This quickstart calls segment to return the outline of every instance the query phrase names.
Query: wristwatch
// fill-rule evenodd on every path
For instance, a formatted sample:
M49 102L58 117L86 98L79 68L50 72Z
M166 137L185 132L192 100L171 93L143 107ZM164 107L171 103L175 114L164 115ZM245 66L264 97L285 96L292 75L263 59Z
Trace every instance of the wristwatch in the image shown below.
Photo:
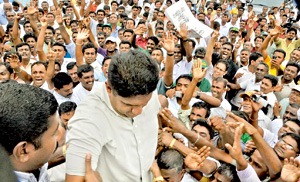
M197 96L196 97L197 99L201 99L201 94L202 92L197 91Z

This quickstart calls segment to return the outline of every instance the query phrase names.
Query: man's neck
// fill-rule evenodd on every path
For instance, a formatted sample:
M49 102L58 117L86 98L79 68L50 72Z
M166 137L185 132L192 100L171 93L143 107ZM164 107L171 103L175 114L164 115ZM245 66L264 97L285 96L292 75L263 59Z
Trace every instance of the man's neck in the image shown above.
M21 65L22 63L23 67L26 67L29 63L30 59L23 59Z
M288 84L292 82L292 80L286 80L282 75L281 79L281 83L284 84Z
M115 51L107 51L107 55L109 56L113 56L115 53Z

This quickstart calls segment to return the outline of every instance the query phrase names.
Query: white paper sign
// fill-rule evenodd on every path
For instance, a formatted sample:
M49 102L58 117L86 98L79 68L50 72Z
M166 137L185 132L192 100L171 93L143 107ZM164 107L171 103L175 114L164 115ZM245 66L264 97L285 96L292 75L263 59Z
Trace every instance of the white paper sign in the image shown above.
M176 29L180 30L180 25L182 24L186 24L188 28L188 37L193 38L203 37L204 38L210 36L213 31L213 29L212 29L195 18L193 14L191 12L185 1L186 0L179 0L179 1L172 5L166 9L165 14L168 18L174 25Z

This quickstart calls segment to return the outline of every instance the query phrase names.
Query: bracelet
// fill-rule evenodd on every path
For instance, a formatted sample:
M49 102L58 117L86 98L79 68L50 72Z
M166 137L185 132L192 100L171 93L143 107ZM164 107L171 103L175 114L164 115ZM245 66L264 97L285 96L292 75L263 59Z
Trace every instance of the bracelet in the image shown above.
M196 143L200 140L200 136L198 132L197 134L197 138L196 141L191 145L195 146Z
M164 181L164 178L161 176L153 178L153 182Z
M14 72L18 74L19 73L23 70L21 68L19 71L15 71L14 69Z
M169 148L173 148L174 144L175 144L176 140L177 139L173 138L169 146Z
M174 56L174 53L167 53L168 56Z

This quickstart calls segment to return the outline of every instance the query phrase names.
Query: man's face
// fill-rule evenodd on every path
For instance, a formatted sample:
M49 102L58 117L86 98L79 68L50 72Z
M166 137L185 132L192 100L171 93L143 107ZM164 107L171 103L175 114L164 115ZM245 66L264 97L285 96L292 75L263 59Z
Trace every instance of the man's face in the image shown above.
M53 115L48 118L49 126L47 130L41 135L40 139L41 145L38 149L34 149L33 145L32 148L35 150L33 150L28 161L28 170L31 171L38 169L43 166L43 165L49 161L53 154L56 150L58 146L58 142L62 136L60 132L58 132L59 125L59 118L56 112L54 115Z
M252 43L250 42L245 42L243 47L251 51L253 48Z
M164 21L164 14L162 12L158 12L157 16L157 20L160 21Z
M297 68L293 66L289 66L284 69L283 78L287 81L293 81L294 77L295 79L298 73L297 70Z
M244 97L243 100L242 104L241 102L242 110L247 114L252 114L252 109L250 97Z
M289 31L286 36L287 39L289 40L293 40L295 38L296 34L296 32L294 31Z
M31 48L26 45L22 45L24 46L19 47L17 51L22 57L22 60L29 60L31 56L30 49Z
M285 122L284 120L283 126L279 129L278 133L278 137L280 138L284 135L282 134L289 133L293 133L299 135L300 128L295 122L291 121L290 122L288 118ZM296 119L297 119L297 115L291 118ZM297 111L298 110L294 111L297 112Z
M289 97L289 101L291 105L293 103L300 104L300 92L294 89L292 89L290 94Z
M109 52L114 52L116 48L116 43L115 42L107 41L106 44L105 44L108 51Z
M227 72L226 69L226 65L222 63L219 63L215 65L213 69L213 77L215 78L219 77L223 77Z
M73 109L72 111L64 113L62 113L60 117L61 121L63 121L65 126L69 125L68 124L68 121L72 118L75 112Z
M224 92L226 92L226 88L223 82L219 82L213 81L212 83L211 92L213 97L221 99Z
M221 50L221 58L225 60L229 59L231 55L232 49L232 47L230 45L226 44L224 45L222 45Z
M109 18L109 22L112 24L116 24L118 21L117 15L115 14L111 14Z
M255 73L257 83L258 81L259 83L262 79L263 80L264 77L267 72L267 68L262 64L259 64L256 68Z
M273 92L273 88L271 80L264 78L262 81L262 83L260 87L260 91L264 93L265 94L269 94L267 93Z
M126 29L132 29L132 31L135 27L134 28L134 24L133 20L127 20L126 23Z
M290 61L294 62L298 62L299 64L300 60L300 50L297 50L297 49L293 51L292 52L290 55Z
M103 21L104 17L105 17L103 12L98 12L96 16L97 20L99 21Z
M33 31L32 27L31 27L30 23L26 23L24 26L24 29L25 33L32 33Z
M156 29L155 34L158 35L163 35L164 34L164 30L162 29Z
M132 42L133 34L129 32L124 32L123 36L124 34L123 39L128 41L131 42Z
M130 48L130 45L128 44L121 44L119 47L121 53L124 53L129 52Z
M63 47L59 46L53 46L52 48L53 52L55 52L57 56L58 61L59 60L63 60L66 53Z
M73 82L76 83L79 81L79 78L77 74L77 68L78 70L77 66L75 66L71 69L66 71L68 71L68 73L72 79Z
M10 11L6 13L6 15L7 21L12 23L13 21L14 23L15 15L12 11Z
M209 141L211 140L209 132L206 127L198 125L197 125L191 130L197 133L202 137L208 141Z
M151 98L152 97L152 93L151 93L147 95L141 95L133 96L128 98L119 96L111 90L109 86L107 86L107 90L109 95L111 104L115 111L122 116L130 118L133 118L141 114L143 110L143 109L147 104Z
M250 157L248 163L249 161L249 163L255 171L259 178L261 179L265 179L265 176L266 178L268 172L268 168L265 163L264 160L258 151L259 150L255 150L251 156Z
M94 72L92 71L86 73L82 73L82 77L80 78L79 79L80 82L85 89L90 90L92 89L94 82Z
M6 80L10 80L10 76L11 76L10 72L7 70L6 66L2 65L0 65L0 83L6 81Z
M178 80L177 85L176 83L175 91L181 91L183 96L185 92L191 82L191 81L185 78L182 78Z
M179 48L175 48L174 51L174 58L175 62L177 62L181 61L183 57L181 51L181 49Z
M31 76L33 80L33 85L37 87L39 87L43 85L45 81L46 71L46 69L44 65L42 64L37 64L33 66L31 70Z
M167 24L167 28L168 30L172 30L174 28L174 24L173 26L172 22L168 22Z
M104 64L101 69L102 69L102 71L105 77L107 78L109 65L110 65L111 59L107 59L104 63Z
M284 61L284 54L280 52L274 52L274 53L272 57L272 61L276 61L279 65Z
M36 46L36 42L34 38L29 38L26 40L26 44L27 42L30 46L30 51L33 52L35 51Z
M234 39L238 36L238 32L236 31L230 31L229 36L230 38Z
M147 47L148 52L151 53L152 53L152 51L155 47L155 42L153 40L149 39L148 38L146 49Z
M166 181L169 182L180 182L182 179L184 172L177 172L176 169L162 169L160 170L161 174Z
M196 121L198 119L203 118L201 119L206 119L207 110L204 108L199 108L193 107L190 115L189 118L192 123Z
M240 59L241 63L246 64L248 64L248 62L250 54L248 51L242 51L240 54Z
M151 54L151 58L155 60L160 64L163 60L163 56L161 51L159 50L153 50Z
M54 17L52 14L47 14L47 20L49 24L55 23L54 22L55 18Z
M83 55L85 60L87 64L89 64L93 63L96 59L97 55L95 49L93 48L87 48L89 49L85 49L85 51Z
M69 98L71 98L73 91L73 84L72 82L67 85L64 85L63 88L59 89L55 89L57 88L54 89L58 92L57 93L64 97Z
M54 35L51 29L46 29L45 34L45 40L44 38L45 43L49 44L48 43L50 42L50 44L53 40Z
M112 31L110 27L103 27L103 32L105 32L108 37L109 37Z
M255 43L255 47L258 48L260 47L263 41L261 38L257 38L254 43Z
M281 138L274 147L274 150L278 157L282 158L281 159L293 157L296 157L298 152L298 146L296 141L290 136L286 136L282 138Z
M298 108L296 107L297 108L292 107L289 105L286 110L284 114L283 115L283 121L285 122L291 119L297 119L297 112ZM297 132L296 134L298 134Z
M43 2L41 5L41 6L44 11L47 10L48 12L49 4L47 2Z

